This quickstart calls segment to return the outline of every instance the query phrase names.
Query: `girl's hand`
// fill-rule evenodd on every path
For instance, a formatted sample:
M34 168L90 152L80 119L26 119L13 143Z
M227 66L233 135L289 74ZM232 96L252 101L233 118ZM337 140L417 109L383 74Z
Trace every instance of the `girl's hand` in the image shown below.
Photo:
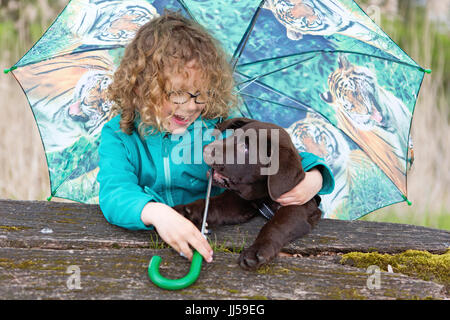
M305 172L305 178L296 186L291 190L280 196L276 201L283 206L294 205L302 205L310 200L321 190L323 181L322 175L317 168L314 168L309 171Z
M190 247L191 246L197 250L204 258L208 262L212 262L213 251L205 237L201 233L195 226L194 224L169 206L162 203L150 202L143 208L141 215L141 220L147 225L153 225L156 229L160 237L168 244L178 252L181 253L190 260L192 259L193 253Z

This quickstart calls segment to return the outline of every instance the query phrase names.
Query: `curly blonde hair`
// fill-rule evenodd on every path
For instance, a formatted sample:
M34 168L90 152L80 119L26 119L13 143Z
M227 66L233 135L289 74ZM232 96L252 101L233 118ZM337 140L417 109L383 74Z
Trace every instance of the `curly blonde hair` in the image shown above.
M202 85L201 90L208 93L208 98L201 115L204 119L211 119L228 116L230 112L237 104L237 98L233 92L234 84L232 68L225 53L216 40L200 25L176 12L167 11L162 15L153 19L140 28L131 42L126 48L122 61L114 74L113 81L107 90L108 97L113 103L110 118L121 113L120 127L123 132L131 134L135 128L134 123L135 119L139 117L140 121L138 132L142 135L153 133L155 129L161 132L165 131L161 111L163 102L168 98L165 90L168 80L166 76L167 72L175 72L182 75L186 64L193 61L200 72Z

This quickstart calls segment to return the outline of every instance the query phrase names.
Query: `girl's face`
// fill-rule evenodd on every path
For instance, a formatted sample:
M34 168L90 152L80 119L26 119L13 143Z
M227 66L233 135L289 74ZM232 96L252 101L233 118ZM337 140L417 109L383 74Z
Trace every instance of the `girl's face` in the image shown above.
M200 103L207 101L204 98L204 94L200 95L199 84L201 80L199 70L195 67L195 62L190 62L186 64L185 72L187 73L188 77L186 78L179 74L173 73L167 75L169 81L166 82L171 86L165 89L168 96L164 100L162 108L162 116L165 120L164 123L165 129L172 133L177 134L183 133L199 116L205 107L206 103Z

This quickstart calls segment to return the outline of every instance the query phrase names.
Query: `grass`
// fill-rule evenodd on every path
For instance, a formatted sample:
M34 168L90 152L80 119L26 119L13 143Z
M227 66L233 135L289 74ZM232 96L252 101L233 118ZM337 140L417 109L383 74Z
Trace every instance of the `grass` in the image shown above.
M450 98L449 94L450 72L450 38L448 29L444 29L430 21L422 8L411 8L406 12L401 12L396 16L382 16L380 24L384 31L395 41L416 61L422 66L433 70L432 74L425 77L415 110L411 133L414 141L415 162L408 176L408 197L414 205L399 204L375 211L364 218L365 220L395 222L421 225L450 230L450 151L448 140L450 133ZM49 179L44 151L40 137L26 98L20 88L11 75L0 76L0 109L2 114L0 121L0 198L31 200L45 200L49 195ZM36 0L22 1L14 0L6 1L0 0L0 41L2 48L0 55L0 67L9 68L26 52L48 27L68 1L64 0ZM364 6L368 1L356 1Z
M382 222L399 223L423 226L447 230L450 230L450 215L447 209L443 208L439 211L421 211L419 212L413 209L404 208L400 209L395 208L399 205L394 205L389 207L378 210L360 219L366 221L375 221Z

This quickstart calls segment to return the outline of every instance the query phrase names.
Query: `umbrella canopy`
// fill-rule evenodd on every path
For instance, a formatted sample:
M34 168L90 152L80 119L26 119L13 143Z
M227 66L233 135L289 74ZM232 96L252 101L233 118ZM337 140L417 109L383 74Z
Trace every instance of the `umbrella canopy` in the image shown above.
M336 186L332 194L323 196L322 207L326 218L355 219L381 207L406 200L407 184L408 143L412 114L425 70L404 53L352 0L120 0L72 0L42 37L10 70L23 88L34 114L45 149L50 177L52 195L86 203L98 203L98 185L96 181L98 166L97 148L101 129L107 118L111 105L105 97L105 92L124 52L124 47L130 42L138 28L167 9L180 11L206 27L220 42L232 59L239 93L243 102L240 109L243 116L277 124L287 129L299 151L308 151L323 157L329 164L335 176Z

